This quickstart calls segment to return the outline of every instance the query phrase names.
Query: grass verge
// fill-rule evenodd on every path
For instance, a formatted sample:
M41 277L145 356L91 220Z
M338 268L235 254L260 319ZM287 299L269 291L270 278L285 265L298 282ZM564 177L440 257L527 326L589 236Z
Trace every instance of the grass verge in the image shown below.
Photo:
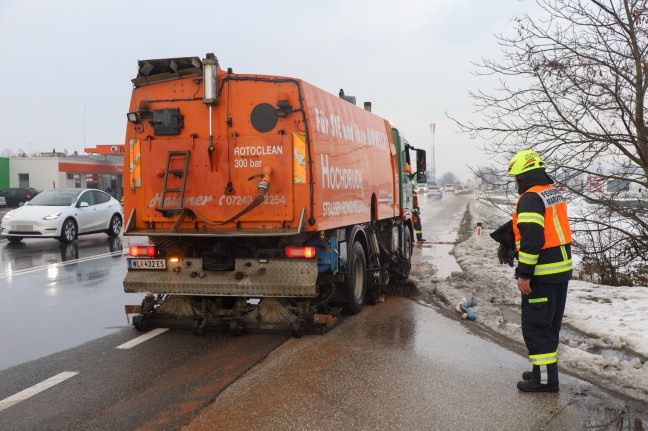
M474 232L473 222L473 218L468 205L467 205L461 222L459 228L456 242L460 243L470 239Z

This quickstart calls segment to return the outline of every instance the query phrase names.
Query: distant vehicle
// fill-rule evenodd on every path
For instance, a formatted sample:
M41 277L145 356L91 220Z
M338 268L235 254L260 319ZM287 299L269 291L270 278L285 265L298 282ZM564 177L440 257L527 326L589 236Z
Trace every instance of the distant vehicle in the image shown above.
M448 193L454 193L455 191L455 186L452 184L446 184L444 187L444 191Z
M443 194L443 191L441 187L433 185L429 186L428 185L427 196L433 197L442 198Z
M69 243L75 240L80 235L103 232L112 237L118 236L122 227L122 209L119 201L103 191L92 189L52 189L41 192L23 206L5 214L0 225L0 234L4 235L9 241L15 243L19 242L24 238L55 238L64 243Z
M0 196L0 207L5 207L6 205L6 201L4 197L5 196Z
M418 183L416 187L417 192L420 193L425 193L428 189L428 188L427 184L423 183Z
M555 188L560 191L567 191L568 189L569 188L565 185L561 183L557 183L556 185L555 183Z
M605 191L606 183L606 178L602 176L594 175L588 175L585 182L585 190L590 193L602 193Z
M6 203L7 207L18 207L23 205L30 200L40 192L33 188L21 188L9 188L3 191L2 195L4 196Z

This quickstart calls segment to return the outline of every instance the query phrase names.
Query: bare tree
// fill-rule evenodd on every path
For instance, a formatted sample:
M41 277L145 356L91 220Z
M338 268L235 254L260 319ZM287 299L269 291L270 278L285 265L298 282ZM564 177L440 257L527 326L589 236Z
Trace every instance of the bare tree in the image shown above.
M532 148L542 154L550 174L575 195L586 198L597 207L606 212L606 217L598 217L597 210L583 218L575 217L572 221L577 232L582 227L591 232L606 232L602 244L610 240L607 256L619 265L626 265L648 254L648 226L645 208L640 199L631 206L620 197L628 188L647 197L648 179L648 130L645 101L648 87L648 0L536 0L542 12L540 17L523 16L515 20L513 36L496 35L503 54L501 61L482 59L475 74L499 77L500 84L494 93L479 92L471 93L482 119L479 123L456 121L460 129L483 141L483 150L499 161L492 167L503 171L511 156L519 150ZM628 187L593 192L587 186L588 177L602 181L605 187L609 180Z
M452 172L445 172L440 178L439 180L439 184L443 185L448 184L452 184L458 179L456 175Z

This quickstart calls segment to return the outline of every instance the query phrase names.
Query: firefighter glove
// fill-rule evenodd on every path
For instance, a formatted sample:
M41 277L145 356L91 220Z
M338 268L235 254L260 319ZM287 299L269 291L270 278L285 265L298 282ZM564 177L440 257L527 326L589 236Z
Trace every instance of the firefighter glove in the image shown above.
M514 251L511 247L504 244L500 244L498 248L497 254L499 259L500 264L506 263L513 268L514 265L514 259L515 255Z
M493 239L501 244L509 246L514 246L515 242L514 234L512 226L512 220L509 220L508 222L498 228L497 230L490 234Z

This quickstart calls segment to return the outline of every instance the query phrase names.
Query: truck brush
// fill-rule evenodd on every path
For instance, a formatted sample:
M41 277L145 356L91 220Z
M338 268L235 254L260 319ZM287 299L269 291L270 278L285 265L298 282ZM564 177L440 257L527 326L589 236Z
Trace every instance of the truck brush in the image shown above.
M409 298L415 298L420 296L421 292L413 281L409 280L403 280L401 281L394 281L390 282L386 289L386 294L392 296L397 296Z

